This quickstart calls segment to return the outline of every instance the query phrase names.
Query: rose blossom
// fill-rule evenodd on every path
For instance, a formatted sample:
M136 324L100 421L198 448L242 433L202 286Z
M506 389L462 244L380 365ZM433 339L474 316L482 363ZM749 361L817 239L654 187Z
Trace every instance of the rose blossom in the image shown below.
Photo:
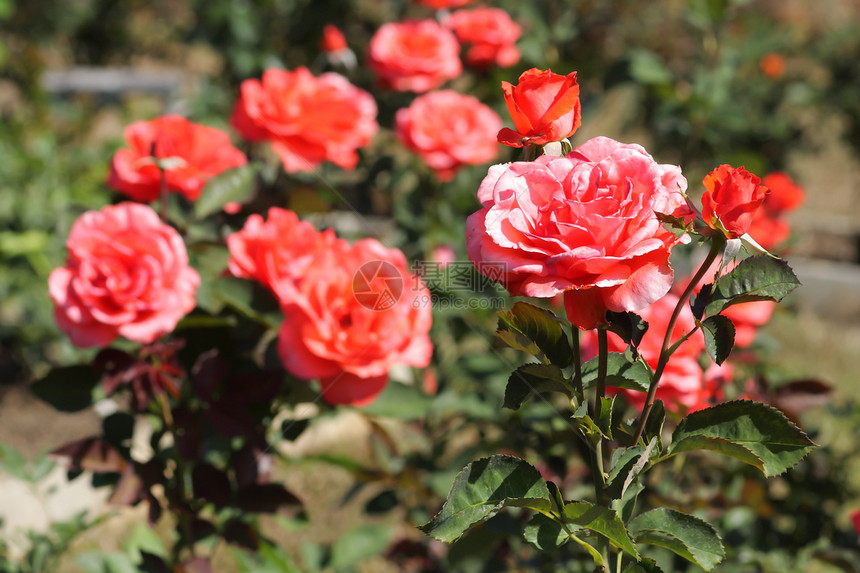
M262 81L250 78L241 83L241 95L234 108L231 122L248 141L271 141L272 149L279 155L287 172L309 171L324 161L330 161L345 169L353 169L358 161L357 149L366 146L378 130L376 103L370 94L356 87L340 74L329 72L315 78L304 66L293 71L268 68L263 74Z
M348 48L346 40L343 34L335 25L327 24L323 30L323 37L320 43L321 50L329 53L342 51Z
M376 74L381 85L398 91L427 92L460 75L462 70L459 54L460 47L453 33L431 19L416 21L407 21L399 23L387 23L380 27L371 39L369 45L369 64Z
M768 188L768 192L764 201L754 216L748 232L754 240L767 250L772 250L788 239L791 234L790 226L784 217L784 213L794 210L802 204L805 198L805 192L787 175L780 172L775 172L765 176L762 180L762 185Z
M473 2L473 0L419 0L419 2L433 9L446 9L459 8L467 5Z
M698 331L680 345L668 360L658 386L656 398L662 399L669 409L676 409L682 405L686 410L700 404L706 389L704 373L697 360L704 350L704 336ZM669 320L679 300L677 296L670 293L652 304L640 310L638 314L650 324L638 347L639 353L653 369L657 366ZM672 344L695 329L695 319L688 305L684 305L672 333ZM585 333L582 339L583 359L589 359L597 355L597 335L594 331ZM610 352L624 352L627 346L616 334L609 332L607 336L608 348ZM616 390L624 394L630 403L640 408L645 402L645 393L631 390Z
M118 336L142 343L151 343L160 336L173 330L179 320L195 307L195 297L200 278L197 272L188 266L188 257L182 238L172 227L161 223L157 214L147 205L125 202L96 211L85 212L74 224L67 241L69 256L65 266L53 270L49 278L49 294L55 305L55 318L59 326L78 347L107 346Z
M480 69L488 67L494 63L501 67L510 67L520 60L520 50L514 45L522 33L521 27L511 19L507 12L498 8L481 7L473 10L460 10L450 15L444 22L445 26L453 30L460 43L471 45L465 56L467 64Z
M241 231L227 235L226 242L231 255L228 264L229 271L236 277L254 279L277 294L281 283L285 281L295 282L300 279L308 266L313 263L319 251L326 249L346 249L346 241L336 238L332 230L319 232L308 222L300 221L294 212L272 206L268 212L267 222L258 214L250 215Z
M737 168L723 164L706 176L703 182L706 190L702 198L702 213L705 223L713 229L723 232L727 238L734 239L746 234L752 222L755 213L764 200L767 190L758 177L746 171L744 167Z
M409 274L403 253L396 249L387 249L374 239L365 239L357 242L344 252L322 250L305 270L303 280L284 289L282 293L282 308L285 318L280 329L278 351L285 368L296 377L320 380L323 398L330 404L368 405L387 384L389 370L393 365L428 366L432 353L432 346L428 334L431 324L429 292L419 277Z
M581 108L579 98L579 88L576 78L576 71L564 76L554 73L549 70L544 71L533 68L520 75L516 87L503 80L502 87L506 105L513 120L516 131L504 127L498 134L498 141L506 145L519 148L529 144L542 145L555 141L559 141L572 135L580 125Z
M495 112L472 96L461 94L451 90L441 90L417 97L408 108L398 110L395 120L395 131L398 138L408 148L416 153L435 173L440 180L447 181L452 179L457 169L464 165L488 163L498 155L498 146L495 136L501 126L501 120Z
M217 129L194 123L179 115L166 115L150 121L138 121L126 127L124 133L128 148L118 150L112 159L107 184L136 201L151 202L159 197L162 174L157 162L163 162L165 183L168 191L178 192L190 200L196 200L210 178L226 170L246 164L247 160L244 154L232 145L227 134Z
M678 167L658 164L640 145L620 143L603 136L586 142L565 157L542 156L533 162L520 162L493 166L479 187L478 198L484 207L467 220L466 244L469 257L479 269L486 263L504 264L505 274L502 282L512 295L548 298L564 292L567 317L580 329L590 329L604 322L605 311L636 311L659 299L669 291L674 277L669 261L670 251L680 240L663 227L656 213L684 215L687 209L683 192L687 184Z

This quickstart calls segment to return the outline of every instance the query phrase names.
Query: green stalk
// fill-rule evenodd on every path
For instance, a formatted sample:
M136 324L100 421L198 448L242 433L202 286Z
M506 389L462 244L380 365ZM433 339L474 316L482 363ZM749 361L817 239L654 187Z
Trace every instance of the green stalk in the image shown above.
M643 432L655 399L657 389L664 370L669 359L676 347L671 344L672 334L675 325L685 304L693 291L719 254L725 244L725 240L721 240L717 237L713 237L709 253L681 295L670 319L663 342L660 354L637 427L637 430L632 445L637 444Z

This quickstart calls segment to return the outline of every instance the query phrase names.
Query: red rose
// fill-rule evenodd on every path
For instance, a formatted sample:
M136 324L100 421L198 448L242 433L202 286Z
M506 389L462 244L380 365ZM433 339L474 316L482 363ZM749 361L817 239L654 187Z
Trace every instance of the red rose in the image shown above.
M241 86L241 96L234 109L231 122L248 141L270 141L273 149L280 157L287 172L309 171L325 160L347 169L353 169L358 161L357 149L366 146L378 130L376 104L371 95L353 85L343 76L330 72L315 78L304 66L293 71L274 69L265 70L261 81L254 79L245 80Z
M746 171L744 167L737 168L724 164L712 171L703 181L706 190L702 198L702 214L705 222L710 228L723 232L729 239L735 239L747 233L757 210L764 200L768 189L761 185L758 177Z
M325 52L338 52L348 48L346 40L342 32L334 25L329 24L324 27L323 33L323 37L320 43L321 50Z
M389 368L395 365L428 366L432 353L432 346L428 334L431 324L430 294L420 278L409 273L403 253L396 249L387 249L374 239L363 239L342 253L323 249L305 270L303 280L283 291L282 304L285 319L280 329L278 351L285 368L296 377L320 380L323 399L332 404L364 405L372 401L387 384Z
M502 82L505 102L514 123L516 131L504 127L498 134L498 141L511 147L522 147L529 144L544 145L550 142L562 140L572 135L580 125L581 115L579 96L579 87L576 80L576 71L564 76L554 73L549 70L543 71L533 68L520 75L518 85L514 86L507 82Z
M748 232L757 243L767 250L773 250L790 237L791 231L789 224L784 217L784 213L795 209L801 205L805 198L805 192L787 175L780 172L774 172L762 178L762 185L767 188L768 192L762 205L755 213Z
M382 85L400 91L427 92L460 75L463 69L458 55L460 47L453 33L431 19L417 21L408 21L400 23L387 23L380 27L369 42L369 63Z
M162 223L156 213L147 205L125 202L96 211L85 212L73 225L67 243L69 255L66 265L53 271L49 278L49 294L55 305L55 318L59 326L78 347L107 346L118 336L142 343L151 343L160 336L173 330L180 319L194 308L196 291L200 281L198 273L188 266L187 251L180 235L171 227Z
M446 9L459 8L470 4L474 0L419 0L419 2L433 9Z
M464 165L488 163L498 155L498 146L495 136L501 125L501 120L495 112L475 98L449 90L442 90L417 97L410 106L397 112L395 122L396 135L404 145L417 154L436 174L441 181L450 181L458 168Z
M491 167L478 192L478 198L484 207L468 218L466 242L468 255L480 271L488 264L504 265L503 283L512 295L550 298L564 291L566 311L572 323L584 330L603 324L606 311L636 311L656 301L670 290L674 274L669 263L670 251L680 240L663 227L656 213L683 215L687 209L683 192L687 184L678 167L658 164L641 146L622 144L609 138L599 137L587 142L565 157L540 156L535 162L519 162Z
M295 282L300 279L308 266L312 264L320 251L335 249L346 250L346 241L336 238L331 229L320 233L309 223L300 220L294 212L274 207L269 209L267 222L258 214L250 215L241 231L228 235L226 240L230 255L228 266L234 276L256 280L276 294L280 291L279 287L284 281Z
M501 67L510 67L520 60L520 50L514 45L523 32L521 28L503 9L482 7L471 10L461 10L452 14L444 21L445 25L453 30L460 43L471 45L465 56L467 64L480 69L495 64Z
M220 130L191 122L179 115L166 115L150 121L135 122L125 128L125 140L130 148L118 150L113 157L107 184L136 201L151 202L158 198L161 186L161 170L158 163L162 163L167 189L181 194L190 200L196 200L209 179L226 170L246 164L247 160L243 153L231 145L228 135Z

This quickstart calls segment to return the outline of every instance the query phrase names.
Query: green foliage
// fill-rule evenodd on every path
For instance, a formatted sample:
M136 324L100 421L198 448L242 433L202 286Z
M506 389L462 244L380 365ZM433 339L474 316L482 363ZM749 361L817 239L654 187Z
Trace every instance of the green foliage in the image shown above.
M623 353L609 352L607 360L607 374L606 385L614 387L634 390L642 392L647 392L651 382L651 374L646 366L639 361L631 362ZM598 359L596 356L582 365L582 378L583 386L587 388L592 386L596 381L598 373Z
M458 474L441 510L431 521L419 529L439 540L450 542L459 538L472 526L490 518L505 506L526 507L537 510L548 510L550 505L550 495L544 480L535 468L523 460L509 456L497 455L471 462Z
M706 449L737 459L758 468L768 477L781 474L792 467L817 446L810 439L778 410L770 406L746 400L738 400L717 405L691 414L682 420L673 434L672 443L669 448L669 456L697 449Z
M570 388L565 381L564 374L560 368L552 364L526 364L516 369L511 375L505 390L504 407L515 410L519 408L533 393L538 394L546 392L558 392L569 396Z
M767 300L779 302L800 284L793 271L784 260L763 254L746 258L727 274L719 279L710 294L710 298L705 310L706 316L712 316L733 305L745 302Z
M629 527L637 543L653 545L664 547L709 571L724 559L725 553L720 537L712 526L699 518L666 508L658 508L637 516L630 522Z
M203 219L223 209L230 202L245 203L252 198L256 190L257 175L259 170L258 165L252 163L229 170L214 177L207 183L198 199L194 204L194 214L197 219Z
M499 329L496 335L508 345L536 356L543 362L547 364L554 364L561 368L568 366L572 359L572 354L569 340L558 319L549 311L519 300L510 311L499 312Z

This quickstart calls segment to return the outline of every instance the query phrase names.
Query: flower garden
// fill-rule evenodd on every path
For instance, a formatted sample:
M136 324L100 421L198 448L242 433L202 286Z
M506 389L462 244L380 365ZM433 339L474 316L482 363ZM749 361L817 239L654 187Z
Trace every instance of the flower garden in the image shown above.
M564 571L616 573L860 571L859 397L855 375L860 336L857 205L860 73L860 7L846 0L816 4L726 0L660 1L657 10L629 2L420 0L106 2L16 4L0 0L0 146L3 150L0 303L0 571L85 573Z

